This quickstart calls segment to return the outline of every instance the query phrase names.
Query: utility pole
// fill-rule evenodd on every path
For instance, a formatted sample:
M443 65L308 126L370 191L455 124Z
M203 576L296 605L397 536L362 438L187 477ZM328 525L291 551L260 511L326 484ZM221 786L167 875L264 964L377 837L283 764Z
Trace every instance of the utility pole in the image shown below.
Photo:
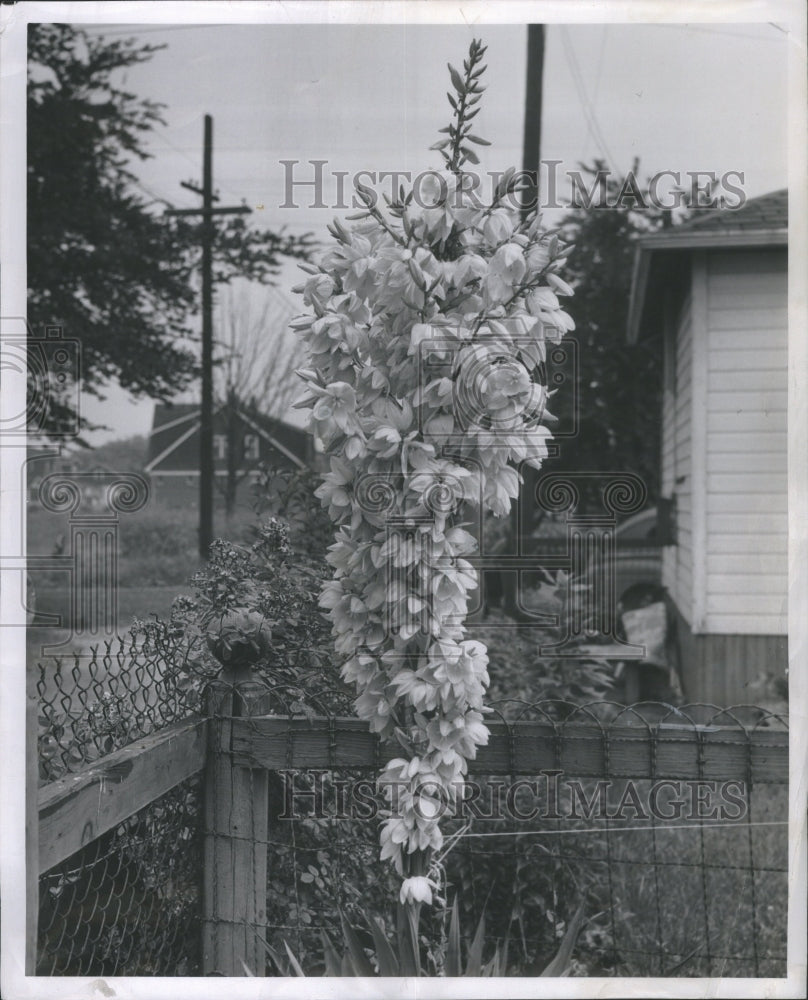
M523 123L523 155L522 168L525 174L535 178L535 183L527 182L523 191L521 213L524 220L538 204L541 145L542 94L545 32L543 24L529 24L527 40L527 62L524 118ZM520 556L530 554L525 551L532 529L534 517L535 491L538 480L538 472L524 462L520 470L523 476L519 497L511 506L509 521L511 553ZM519 581L518 572L502 574L503 605L507 613L519 619Z
M199 480L199 527L198 540L200 557L206 558L213 538L213 506L214 484L213 433L213 288L212 253L214 232L213 215L246 214L252 212L248 206L214 207L213 202L219 198L213 194L212 175L212 142L213 118L207 113L204 117L203 173L202 189L188 182L181 182L181 186L201 196L203 200L201 209L179 209L166 211L167 216L202 216L200 230L202 257L202 330Z
M523 131L523 170L536 174L536 187L524 191L523 212L526 215L530 208L535 206L538 196L538 180L541 150L542 95L544 52L544 24L528 24L527 63L525 109Z

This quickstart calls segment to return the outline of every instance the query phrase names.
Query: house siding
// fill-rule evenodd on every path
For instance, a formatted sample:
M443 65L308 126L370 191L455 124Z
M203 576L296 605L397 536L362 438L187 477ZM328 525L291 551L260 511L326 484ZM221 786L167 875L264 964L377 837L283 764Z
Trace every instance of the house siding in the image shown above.
M666 371L663 394L661 487L663 496L675 496L677 544L663 549L663 584L688 620L690 616L692 585L692 520L691 485L692 480L691 413L692 323L691 312L691 299L688 295L679 310L677 318L670 321L666 332Z
M707 255L707 405L705 414L707 463L706 492L706 583L703 631L719 635L778 636L787 632L787 285L786 250L712 252Z
M787 637L783 635L705 634L694 634L682 615L679 608L675 606L675 623L681 668L681 679L686 700L725 706L736 704L757 704L765 694L765 679L784 675L787 665Z

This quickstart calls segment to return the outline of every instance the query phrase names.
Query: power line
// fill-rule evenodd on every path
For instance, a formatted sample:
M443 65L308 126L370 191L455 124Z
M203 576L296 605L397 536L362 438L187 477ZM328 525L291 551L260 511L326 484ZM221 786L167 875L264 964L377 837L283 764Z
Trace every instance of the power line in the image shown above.
M685 23L686 24L658 24L657 27L731 37L755 42L758 41L779 41L774 35L768 34L759 34L755 35L704 26ZM768 25L786 34L789 34L773 22L767 22Z
M169 136L164 128L154 126L152 130L158 137L161 136L168 146L183 157L197 170L197 164L184 149L175 144ZM145 144L147 149L149 144ZM152 146L151 148L156 148Z
M163 204L172 210L175 207L173 203L166 198L158 194L140 181L136 179L132 181L133 185L156 202Z
M102 25L78 24L77 26L80 30L106 37L130 36L144 34L160 34L175 31L229 27L240 26L236 24L225 24L208 23L202 24L173 25L140 27L139 23L123 28L114 27L111 30ZM245 27L254 27L254 25L244 24Z
M610 167L614 169L615 160L610 151L597 119L594 109L587 93L583 78L571 40L568 35L566 28L562 27L561 32L567 61L585 118L590 130L602 152L606 157Z
M594 137L611 170L615 172L615 159L612 155L599 124L590 100L587 94L583 79L572 44L565 27L561 25L561 34L566 60L578 95L581 108Z
M167 145L185 159L196 169L198 165L185 150L177 145L169 136L165 128L159 127L154 127L153 130L156 135L163 138ZM221 189L226 193L236 198L242 197L231 188L223 186ZM230 150L249 149L249 147L224 147L225 149ZM153 145L145 144L145 148L154 150L160 148ZM255 150L259 152L263 150Z
M597 100L602 72L606 38L608 29L608 25L604 24L602 29L594 87L593 111ZM586 146L592 133L591 126L588 124L581 161L585 159Z

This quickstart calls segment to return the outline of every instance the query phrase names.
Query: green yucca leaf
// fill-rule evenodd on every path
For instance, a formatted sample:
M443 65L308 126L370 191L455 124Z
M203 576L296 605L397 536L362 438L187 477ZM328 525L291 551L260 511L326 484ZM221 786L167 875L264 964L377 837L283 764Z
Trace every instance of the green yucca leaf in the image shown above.
M568 967L577 938L584 921L584 903L582 902L571 919L558 950L555 956L541 973L541 977L556 977L564 975Z
M371 919L366 918L373 936L379 970L379 975L383 977L394 977L399 975L399 962L389 942L379 919L375 917Z
M325 971L327 976L337 977L342 975L342 964L341 959L334 946L329 936L325 932L321 932L321 936L323 947L325 967Z
M420 952L418 938L419 911L413 906L406 906L400 903L397 907L397 937L401 975L418 977L421 973Z
M466 87L462 78L456 69L449 63L448 66L452 83L458 93L462 95L466 94Z
M461 976L461 953L459 920L457 898L455 897L451 913L445 965L445 970L446 976L453 977Z
M290 975L289 968L287 964L277 950L275 949L259 935L258 938L281 976L286 976Z
M292 969L295 975L299 977L304 977L306 975L297 959L291 949L288 943L284 940L284 945Z
M469 950L466 969L466 976L473 976L478 977L482 975L482 957L484 941L485 925L485 911L482 912L472 943Z
M374 976L373 968L356 933L342 913L340 917L346 951L355 970L355 975L362 976Z

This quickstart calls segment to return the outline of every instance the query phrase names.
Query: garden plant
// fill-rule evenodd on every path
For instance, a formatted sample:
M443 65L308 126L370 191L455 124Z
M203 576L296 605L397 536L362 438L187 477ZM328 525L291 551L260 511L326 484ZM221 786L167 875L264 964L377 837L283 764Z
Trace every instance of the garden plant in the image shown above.
M356 711L380 737L396 741L400 753L383 768L378 782L389 791L390 809L381 831L381 858L391 862L400 878L399 898L411 927L417 928L420 907L443 897L442 862L447 846L439 822L445 806L461 794L469 762L487 741L485 693L489 683L486 646L466 636L464 620L479 577L466 558L476 550L479 529L462 519L467 511L504 517L519 494L521 464L541 467L550 434L546 387L541 377L547 343L558 342L574 325L558 300L572 291L559 275L570 249L543 227L538 213L519 211L519 176L512 168L500 178L489 204L482 204L470 166L480 162L475 148L489 144L472 132L482 92L485 47L475 40L461 72L450 66L452 119L436 146L444 164L382 207L372 190L357 186L364 209L329 228L337 244L312 265L302 265L310 276L299 289L310 312L292 323L308 345L309 365L304 371L312 428L323 443L331 466L317 492L337 530L327 558L335 573L323 588L320 605L328 611L343 679L357 689Z

